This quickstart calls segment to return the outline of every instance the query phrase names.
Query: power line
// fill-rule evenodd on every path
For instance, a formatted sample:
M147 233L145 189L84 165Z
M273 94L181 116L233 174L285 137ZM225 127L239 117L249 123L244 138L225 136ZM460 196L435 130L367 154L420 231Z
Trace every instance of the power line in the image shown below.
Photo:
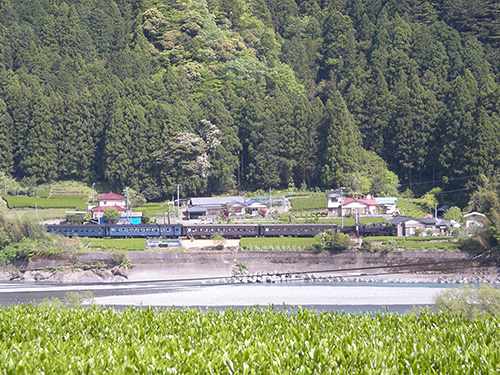
M435 180L429 181L419 182L411 183L412 187L414 185L433 184L437 182L451 181L467 179L473 178L478 176L476 175L471 175L469 176L458 177L452 178L444 178L439 180ZM409 183L402 183L399 185L404 186L408 186L411 184Z

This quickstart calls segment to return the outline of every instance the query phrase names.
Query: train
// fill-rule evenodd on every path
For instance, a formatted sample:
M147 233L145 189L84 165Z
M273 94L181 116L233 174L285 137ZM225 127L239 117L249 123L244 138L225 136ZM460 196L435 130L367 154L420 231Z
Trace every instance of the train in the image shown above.
M302 224L196 224L192 225L174 224L122 224L108 225L86 224L79 225L67 224L45 225L46 232L71 237L110 238L152 238L156 237L171 238L187 237L192 238L208 238L214 235L220 235L226 238L259 237L278 237L282 236L305 237L311 237L328 230L361 236L391 236L396 235L393 225L367 225L347 226L339 229L336 223L306 223Z

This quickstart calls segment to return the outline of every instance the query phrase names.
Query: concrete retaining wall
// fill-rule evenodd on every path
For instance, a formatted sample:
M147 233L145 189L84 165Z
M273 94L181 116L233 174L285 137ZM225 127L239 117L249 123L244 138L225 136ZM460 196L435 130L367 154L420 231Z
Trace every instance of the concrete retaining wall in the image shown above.
M498 273L500 263L497 257L475 259L478 254L438 252L392 252L387 254L377 253L351 252L332 253L326 252L317 253L309 252L275 252L187 251L185 252L129 252L128 256L132 264L129 274L129 280L153 280L204 277L229 277L238 263L244 264L250 273L274 273L322 271L331 270L331 274L342 275L342 270L349 269L349 273L370 274L381 272L380 269L351 270L355 268L389 266L383 272L431 273L466 274L489 273ZM27 264L17 265L18 269L41 269L87 265L110 265L114 263L115 255L111 253L91 253L89 254L57 254L51 257L35 258ZM413 264L422 264L416 267L401 267ZM449 265L438 262L451 262Z

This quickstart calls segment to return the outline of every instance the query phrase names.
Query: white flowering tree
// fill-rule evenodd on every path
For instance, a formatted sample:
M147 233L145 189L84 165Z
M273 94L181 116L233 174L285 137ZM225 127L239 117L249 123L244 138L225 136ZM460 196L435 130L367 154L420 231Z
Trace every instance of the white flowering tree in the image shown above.
M182 184L183 194L192 195L198 195L206 189L207 183L207 178L210 172L211 165L208 159L206 142L200 137L192 133L186 132L182 132L167 142L164 148L154 153L155 162L160 169L160 174L162 183L162 187L165 192L170 194L176 191L175 184Z

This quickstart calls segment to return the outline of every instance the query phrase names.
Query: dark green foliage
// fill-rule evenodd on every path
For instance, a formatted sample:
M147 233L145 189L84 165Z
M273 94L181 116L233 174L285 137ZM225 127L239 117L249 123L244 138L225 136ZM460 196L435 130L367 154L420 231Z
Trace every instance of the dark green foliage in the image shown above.
M107 223L114 224L118 221L120 217L120 213L119 212L116 208L112 207L110 208L105 210L103 216L103 217Z
M183 195L214 194L241 188L262 189L307 186L331 189L343 185L358 193L370 191L382 195L394 195L399 181L419 195L436 186L459 193L443 198L464 205L468 199L465 187L476 181L480 172L490 176L500 165L500 64L500 8L495 0L433 1L372 1L212 0L205 2L146 1L79 1L64 2L1 0L0 11L0 170L20 179L26 177L39 181L71 178L90 182L106 180L115 191L128 186L152 199L173 194L180 183ZM214 147L206 138L203 119L219 129L218 145ZM181 134L190 134L202 140L191 150L178 144Z
M314 247L316 250L335 251L340 251L347 250L351 245L350 239L348 235L340 232L336 232L332 230L328 230L319 234L314 237L315 241Z
M142 211L141 224L148 224L151 220L151 215L150 213L146 211Z
M67 215L66 216L66 222L70 224L81 224L85 223L89 221L89 218L82 214L69 214Z

